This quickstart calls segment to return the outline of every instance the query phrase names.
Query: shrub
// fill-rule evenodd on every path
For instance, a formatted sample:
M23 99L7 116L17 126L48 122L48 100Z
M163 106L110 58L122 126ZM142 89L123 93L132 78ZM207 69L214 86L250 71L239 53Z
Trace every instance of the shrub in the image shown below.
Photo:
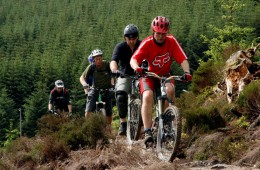
M248 128L249 126L249 122L247 122L245 117L243 116L242 116L237 120L236 125L239 127L244 128Z
M85 133L84 135L83 125L86 120L85 118L81 118L67 123L63 125L58 134L59 138L65 142L72 150L75 150L79 148L79 147L83 147L87 145L87 137Z
M191 132L192 129L195 128L202 131L206 132L206 131L215 129L220 127L224 127L225 126L225 122L223 118L221 116L217 108L213 107L207 107L209 108L203 107L196 108L198 109L193 108L189 110L185 110L183 113L183 117L186 118L186 123L185 121L184 128L189 132Z
M237 103L239 108L238 108L244 115L245 116L251 120L253 120L260 115L260 81L258 80L259 81L254 81L247 85L241 93L236 103Z
M68 147L65 143L65 142L59 139L54 136L49 136L45 138L44 137L43 143L41 147L40 154L41 152L42 163L58 160L63 160L63 159L68 157L69 148Z
M244 152L247 148L246 143L245 143L243 138L236 136L229 136L221 142L219 144L216 148L216 151L215 151L217 155L220 159L222 161L227 163L231 163L234 160L236 160L240 158L241 157L241 153L245 153Z
M191 91L192 89L193 93L198 94L202 92L205 87L212 86L223 80L223 72L222 72L224 64L220 62L216 62L213 60L209 60L206 62L202 62L199 68L194 72L191 87Z
M48 114L43 116L38 120L37 124L39 129L38 130L38 135L45 136L49 135L55 132L58 132L62 127L63 126L70 121L70 119L66 117L61 117L50 114Z
M106 131L106 120L104 116L100 114L94 114L90 117L83 123L82 128L83 132L86 136L87 138L87 142L88 146L93 147L95 147L96 146L98 141L102 141L102 145L108 143L108 134Z

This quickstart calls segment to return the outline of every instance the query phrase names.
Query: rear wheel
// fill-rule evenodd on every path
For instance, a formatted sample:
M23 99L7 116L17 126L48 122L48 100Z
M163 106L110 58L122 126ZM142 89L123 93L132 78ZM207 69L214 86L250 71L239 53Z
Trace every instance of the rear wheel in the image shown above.
M139 99L135 99L130 103L129 108L131 110L129 110L127 126L127 138L129 143L132 144L134 141L139 139L142 125L141 110L141 100Z
M169 105L159 119L159 122L157 136L157 144L156 149L158 156L161 160L168 161L172 162L173 160L176 156L178 147L180 143L181 138L181 134L182 120L181 115L177 107L175 106L170 106Z

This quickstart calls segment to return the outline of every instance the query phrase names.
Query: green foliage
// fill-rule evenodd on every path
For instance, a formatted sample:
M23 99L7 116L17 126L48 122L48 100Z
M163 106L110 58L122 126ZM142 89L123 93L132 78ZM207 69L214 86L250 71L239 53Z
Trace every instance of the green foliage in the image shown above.
M8 95L7 91L4 87L0 92L0 121L1 119L0 128L0 146L3 146L5 141L6 141L6 136L8 133L9 132L4 130L7 129L8 129L11 131L16 128L18 127L18 125L14 123L17 122L14 120L19 120L19 115L17 111L14 108L15 103L14 102ZM12 126L11 128L10 130L10 126ZM10 137L9 135L8 139ZM12 123L11 121L12 119Z
M19 136L19 131L18 129L14 129L13 124L13 120L10 120L10 125L9 129L5 129L6 135L5 134L6 138L6 141L4 143L4 147L6 147L11 144L11 142Z
M220 127L224 127L225 126L225 122L223 118L221 116L217 108L211 107L207 108L203 107L200 107L196 109L192 108L188 110L184 110L183 112L183 116L186 120L185 125L185 129L190 132L191 132L193 128L200 129L200 131L204 131L205 132L209 130L215 129Z
M108 141L109 134L106 130L106 121L104 116L100 114L95 114L87 119L83 117L76 118L60 117L53 115L46 115L41 118L38 122L39 130L38 134L42 136L48 136L52 135L56 137L60 140L64 142L69 148L75 150L81 147L96 147L96 146L100 140L102 145L107 143Z
M89 143L87 142L88 136L87 137L82 128L84 126L85 118L81 118L83 119L78 119L73 121L67 122L69 123L64 124L58 132L59 132L58 134L59 138L63 140L66 144L67 145L73 150L79 149L79 147L83 147L88 145Z
M219 0L218 2L220 3L222 8L224 12L223 17L222 15L223 22L221 27L216 27L218 26L209 24L209 30L210 28L215 36L213 38L209 38L205 35L201 35L201 37L204 41L205 43L209 43L209 50L206 51L205 54L212 57L215 61L223 61L223 57L222 54L225 49L230 46L237 44L242 47L244 47L252 42L254 35L252 34L254 30L254 28L250 27L242 27L238 25L238 19L235 14L239 12L245 5L242 1L234 0Z
M217 82L221 82L223 79L223 72L222 72L224 64L220 62L216 62L213 60L209 60L206 62L202 62L200 66L193 74L193 78L191 86L191 91L192 89L193 93L198 94L204 91L206 89L204 88L210 87L217 84Z
M90 118L89 117L83 125L82 124L82 129L83 133L87 136L87 140L88 146L93 147L94 147L101 141L102 146L103 145L108 143L108 133L109 132L105 131L106 127L106 121L104 116L100 114L93 114Z
M24 112L24 116L23 129L24 127L23 133L29 136L34 136L37 132L37 122L39 118L45 114L46 114L47 110L48 102L48 94L44 88L44 86L39 85L39 87L37 91L36 91L30 96L26 99L26 102L24 106L25 110Z
M236 123L237 126L243 128L248 128L250 124L248 123L250 122L247 122L245 117L243 116L239 118Z
M228 137L223 141L216 147L215 151L220 160L227 163L231 163L234 160L236 160L241 157L241 154L242 152L243 154L247 147L245 142L244 139L238 136L230 136L232 137Z
M248 119L252 120L254 119L260 115L260 82L258 79L257 81L253 81L244 88L239 97L236 103L237 103L239 108L238 108Z

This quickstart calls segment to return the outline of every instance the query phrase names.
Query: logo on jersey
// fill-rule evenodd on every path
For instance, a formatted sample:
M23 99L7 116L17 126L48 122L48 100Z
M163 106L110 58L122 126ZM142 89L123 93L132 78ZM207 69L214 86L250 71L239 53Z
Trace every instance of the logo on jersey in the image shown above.
M168 52L160 56L156 56L154 61L151 63L155 66L159 66L157 67L162 68L163 67L165 63L167 63L170 59L169 53Z

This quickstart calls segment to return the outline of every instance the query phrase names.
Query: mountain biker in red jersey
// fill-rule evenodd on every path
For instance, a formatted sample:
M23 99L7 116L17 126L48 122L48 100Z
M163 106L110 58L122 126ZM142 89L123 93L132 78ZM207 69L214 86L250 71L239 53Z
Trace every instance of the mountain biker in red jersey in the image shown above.
M55 82L55 87L52 91L51 89L49 100L48 108L50 113L53 113L53 105L57 106L56 107L56 112L58 113L65 112L69 112L69 115L71 115L72 111L72 107L70 98L68 90L64 88L64 84L62 80L58 80L56 81Z
M153 34L143 40L139 47L135 52L132 57L130 63L131 67L134 69L137 74L142 74L143 70L139 65L145 59L148 63L148 71L153 72L161 76L169 76L170 74L171 65L174 59L180 65L184 72L184 77L186 81L191 81L192 77L190 73L190 69L189 64L187 60L188 59L186 55L176 39L173 35L168 34L170 26L169 20L163 16L156 16L151 23L151 27ZM140 78L140 92L142 95L142 105L141 112L144 126L145 138L145 143L150 142L154 142L153 136L151 131L152 123L153 96L153 90L155 86L160 84L153 79L149 78ZM174 101L174 81L166 83L166 92L168 96Z

